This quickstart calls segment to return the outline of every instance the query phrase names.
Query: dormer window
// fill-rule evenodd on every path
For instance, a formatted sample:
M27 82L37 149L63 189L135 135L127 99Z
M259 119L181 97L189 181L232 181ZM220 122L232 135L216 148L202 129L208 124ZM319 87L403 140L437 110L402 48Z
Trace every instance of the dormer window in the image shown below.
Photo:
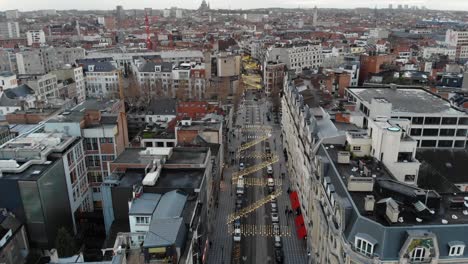
M460 241L452 241L454 242L449 242L449 256L463 256L464 252L465 245L464 242Z
M92 72L94 71L94 65L89 65L88 68L89 71Z
M155 72L161 72L161 66L155 66Z
M376 240L369 236L369 235L361 233L357 233L355 237L355 250L360 253L366 256L371 257L374 253L374 249L376 244Z
M425 261L426 258L429 252L429 251L427 248L423 247L417 247L413 249L410 254L410 261L413 262L421 262Z

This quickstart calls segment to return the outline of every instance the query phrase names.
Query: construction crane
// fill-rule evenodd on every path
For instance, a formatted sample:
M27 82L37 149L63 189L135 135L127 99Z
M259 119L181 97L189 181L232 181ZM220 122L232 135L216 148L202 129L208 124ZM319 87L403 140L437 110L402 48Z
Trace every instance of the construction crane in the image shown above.
M146 36L146 46L148 50L152 50L153 48L153 47L150 34L150 29L148 16L146 10L145 12L145 20Z
M282 191L280 188L269 195L265 197L246 207L245 207L238 211L232 214L230 214L227 220L227 224L230 224L236 220L242 217L246 217L249 214L253 212L262 206L275 199L279 196L281 195Z

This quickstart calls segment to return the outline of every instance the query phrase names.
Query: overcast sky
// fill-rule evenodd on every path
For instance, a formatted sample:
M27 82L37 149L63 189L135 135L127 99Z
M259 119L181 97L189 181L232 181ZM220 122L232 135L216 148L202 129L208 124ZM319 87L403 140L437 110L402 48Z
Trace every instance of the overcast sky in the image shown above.
M242 8L246 9L251 8L276 7L294 8L299 7L310 8L316 5L320 8L343 8L366 7L388 7L388 4L393 4L394 8L399 4L405 4L423 6L433 9L458 10L468 11L468 0L208 0L212 8L234 8L232 9ZM203 0L77 0L73 1L69 0L0 0L0 10L17 9L24 11L43 9L55 9L59 10L68 9L114 9L116 5L123 5L124 9L129 9L136 8L141 9L147 7L158 9L166 8L174 6L191 9L197 8Z

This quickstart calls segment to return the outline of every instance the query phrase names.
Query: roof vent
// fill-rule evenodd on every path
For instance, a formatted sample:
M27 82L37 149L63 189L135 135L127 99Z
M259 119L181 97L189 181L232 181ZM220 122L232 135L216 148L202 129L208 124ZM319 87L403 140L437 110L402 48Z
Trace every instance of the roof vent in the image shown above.
M41 171L40 170L36 170L32 172L32 174L37 175L41 173Z
M442 224L448 224L448 221L444 219L442 219L441 223L442 221Z

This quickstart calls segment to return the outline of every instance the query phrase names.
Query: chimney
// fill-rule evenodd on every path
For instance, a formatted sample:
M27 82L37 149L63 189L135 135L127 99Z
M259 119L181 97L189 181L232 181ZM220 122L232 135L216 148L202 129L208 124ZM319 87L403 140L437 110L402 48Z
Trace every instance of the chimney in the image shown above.
M395 223L398 221L399 209L398 205L395 200L394 200L390 198L387 202L386 207L386 215L388 219L391 223Z
M375 203L375 199L373 195L368 195L364 198L365 202L365 211L369 213L373 212L374 210Z

